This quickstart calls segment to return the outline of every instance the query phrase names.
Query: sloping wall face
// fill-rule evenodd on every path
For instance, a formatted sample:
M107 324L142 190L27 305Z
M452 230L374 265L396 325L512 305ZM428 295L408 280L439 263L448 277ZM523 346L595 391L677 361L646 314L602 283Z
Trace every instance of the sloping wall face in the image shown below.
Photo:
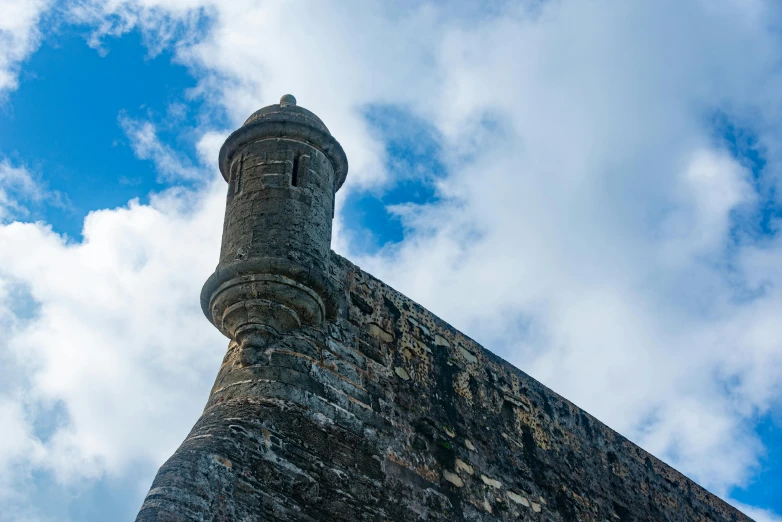
M416 521L420 520L671 521L743 521L749 519L522 372L486 350L405 297L332 252L330 275L335 287L346 290L339 316L318 329L304 327L276 338L265 347L243 349L231 342L203 415L178 451L160 470L138 516L138 521Z

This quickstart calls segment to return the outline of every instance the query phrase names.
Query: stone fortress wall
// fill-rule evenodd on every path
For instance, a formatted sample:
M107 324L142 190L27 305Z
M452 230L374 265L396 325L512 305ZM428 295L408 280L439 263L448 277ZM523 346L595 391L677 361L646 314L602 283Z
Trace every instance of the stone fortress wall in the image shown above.
M746 521L747 517L393 289L329 250L332 194L344 180L347 169L321 121L304 109L286 109L283 104L264 108L248 121L254 133L221 162L229 187L221 263L204 288L201 301L207 316L231 341L202 416L176 453L161 467L136 521L539 521Z

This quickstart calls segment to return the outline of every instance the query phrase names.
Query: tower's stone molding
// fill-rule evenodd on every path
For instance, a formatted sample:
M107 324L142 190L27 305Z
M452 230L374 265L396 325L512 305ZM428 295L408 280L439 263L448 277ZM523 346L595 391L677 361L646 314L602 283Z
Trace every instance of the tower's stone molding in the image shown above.
M321 120L286 94L278 104L261 109L226 140L218 161L229 188L219 266L204 286L200 301L208 319L231 340L202 415L176 453L160 468L138 516L137 522L318 521L594 521L745 522L747 517L393 289L329 250L334 198L347 173L346 155Z

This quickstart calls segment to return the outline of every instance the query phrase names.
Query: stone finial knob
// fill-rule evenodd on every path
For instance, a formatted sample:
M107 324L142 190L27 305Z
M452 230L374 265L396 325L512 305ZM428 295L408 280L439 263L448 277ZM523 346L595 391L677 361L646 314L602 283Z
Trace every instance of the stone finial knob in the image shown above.
M296 99L293 95L289 94L286 94L281 97L280 102L280 106L283 107L290 105L296 105Z

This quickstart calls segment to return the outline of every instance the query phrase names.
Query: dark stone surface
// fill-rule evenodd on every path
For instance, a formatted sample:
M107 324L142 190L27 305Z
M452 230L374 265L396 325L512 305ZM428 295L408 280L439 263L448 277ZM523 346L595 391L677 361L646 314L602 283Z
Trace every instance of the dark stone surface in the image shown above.
M161 467L136 521L412 521L416 520L675 521L747 521L747 517L410 300L330 251L331 210L336 184L333 171L339 167L316 144L276 138L270 126L272 137L242 145L226 160L233 170L237 156L245 158L243 190L230 183L221 262L201 296L206 315L232 340L201 418L176 453ZM310 164L292 187L293 160L308 155ZM253 125L263 125L263 116L280 112L280 108L259 111Z

